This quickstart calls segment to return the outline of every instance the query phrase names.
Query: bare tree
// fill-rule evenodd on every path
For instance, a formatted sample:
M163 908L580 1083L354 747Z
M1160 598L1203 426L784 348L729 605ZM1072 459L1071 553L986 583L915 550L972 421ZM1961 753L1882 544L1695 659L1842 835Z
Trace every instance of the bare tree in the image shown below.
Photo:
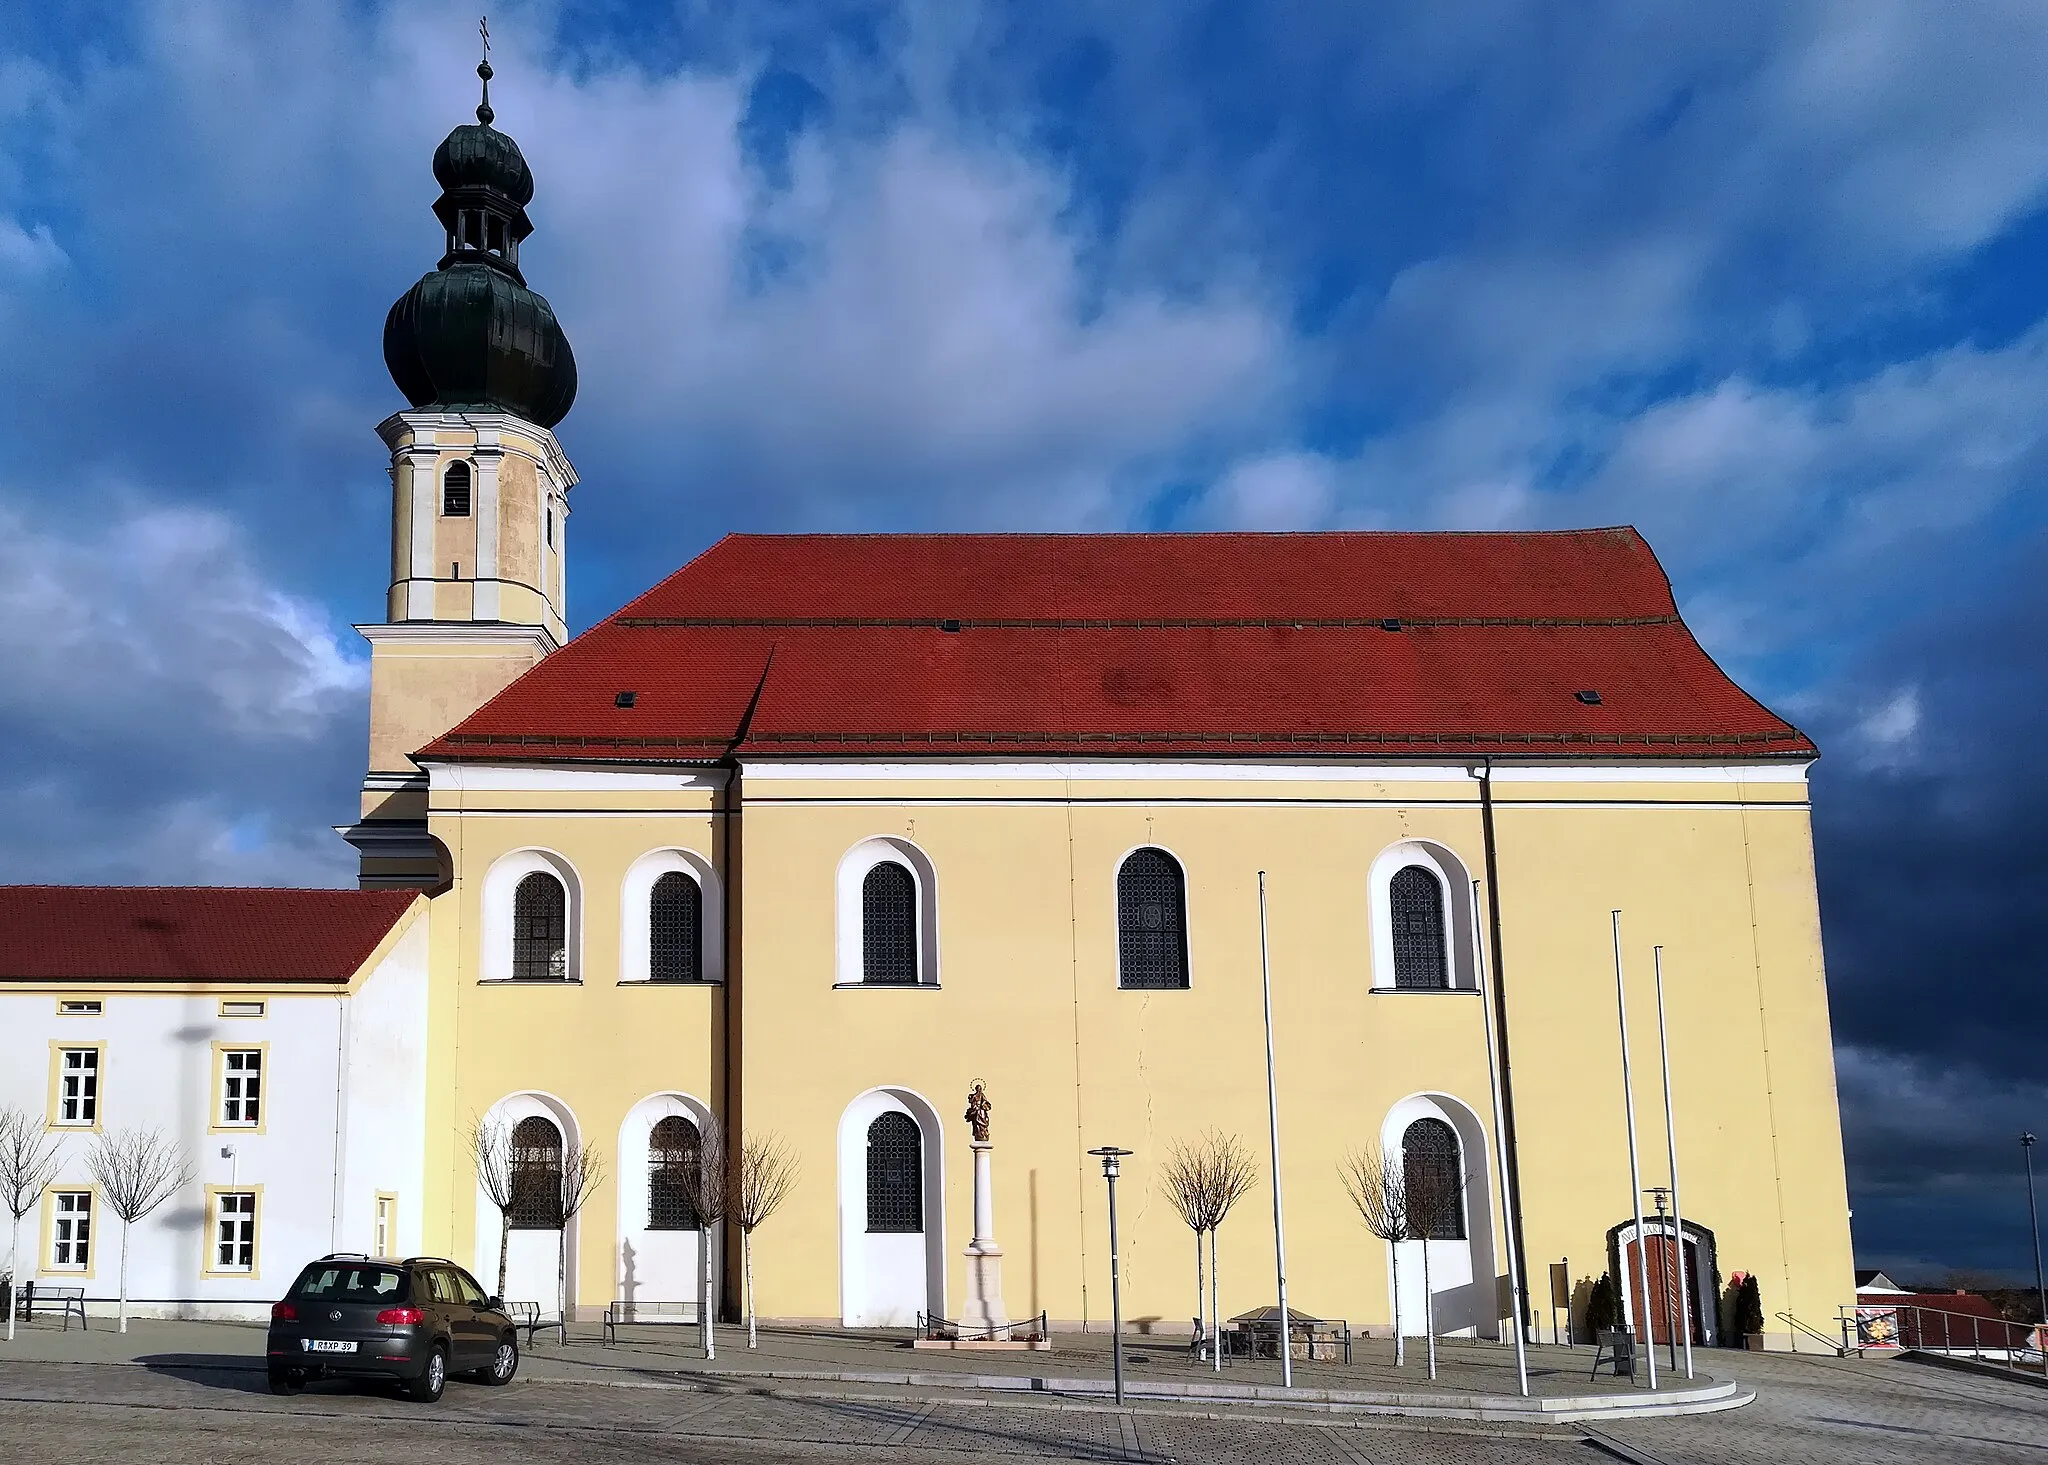
M1401 1243L1411 1236L1410 1205L1402 1163L1370 1143L1349 1152L1339 1167L1340 1178L1367 1231L1389 1244L1393 1274L1393 1314L1397 1367L1405 1365L1405 1336L1401 1325L1399 1264Z
M1431 1243L1447 1233L1455 1234L1462 1196L1463 1176L1428 1163L1405 1168L1404 1179L1410 1215L1411 1234L1421 1242L1429 1377L1437 1378L1437 1337L1434 1326L1434 1301L1431 1274Z
M44 1117L13 1106L0 1110L0 1200L11 1214L6 1337L11 1343L15 1339L17 1306L15 1300L20 1288L19 1233L22 1218L37 1207L45 1190L54 1179L59 1165L62 1136L48 1134Z
M467 1127L466 1134L478 1183L500 1215L500 1238L495 1295L502 1298L506 1290L511 1209L513 1197L509 1130L503 1123L473 1116Z
M566 1346L568 1313L570 1308L566 1261L568 1228L571 1222L589 1200L604 1179L604 1165L601 1154L593 1145L564 1139L557 1187L558 1251L558 1340Z
M1220 1273L1217 1238L1220 1227L1232 1209L1257 1184L1258 1172L1250 1150L1241 1138L1210 1129L1201 1137L1200 1146L1205 1162L1206 1217L1210 1234L1210 1260L1211 1312L1217 1334L1212 1352L1214 1367L1220 1371Z
M183 1148L158 1128L112 1130L100 1135L88 1158L88 1170L99 1187L101 1202L123 1222L119 1267L119 1332L127 1332L129 1236L134 1223L150 1214L195 1178L194 1164Z
M702 1276L700 1290L700 1338L707 1360L715 1358L715 1326L711 1311L714 1286L712 1243L713 1232L723 1224L731 1208L732 1199L723 1127L717 1119L707 1117L700 1129L700 1146L697 1164L685 1167L683 1185L698 1220Z
M1197 1292L1197 1312L1194 1319L1199 1342L1210 1340L1209 1301L1205 1280L1203 1248L1209 1224L1209 1168L1203 1148L1174 1141L1169 1145L1160 1174L1161 1185L1172 1207L1194 1234Z
M752 1236L755 1229L773 1215L794 1187L801 1170L796 1156L779 1135L743 1133L738 1160L738 1192L731 1212L742 1236L745 1297L749 1349L757 1347L757 1322L754 1300L752 1253Z

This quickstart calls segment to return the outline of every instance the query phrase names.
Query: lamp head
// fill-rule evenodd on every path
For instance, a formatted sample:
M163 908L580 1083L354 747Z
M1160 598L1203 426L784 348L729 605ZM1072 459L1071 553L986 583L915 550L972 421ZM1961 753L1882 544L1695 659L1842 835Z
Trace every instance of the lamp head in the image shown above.
M1133 1154L1130 1150L1114 1146L1104 1146L1089 1150L1089 1154L1101 1158L1105 1179L1116 1179L1119 1174L1119 1158Z

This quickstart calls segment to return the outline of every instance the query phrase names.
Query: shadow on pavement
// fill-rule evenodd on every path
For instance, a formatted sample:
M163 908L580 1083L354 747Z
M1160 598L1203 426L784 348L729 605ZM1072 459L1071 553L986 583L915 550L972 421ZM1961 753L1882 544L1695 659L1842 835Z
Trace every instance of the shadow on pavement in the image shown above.
M264 1360L246 1355L194 1353L166 1353L139 1356L136 1361L151 1372L206 1387L241 1393L268 1394L268 1387Z

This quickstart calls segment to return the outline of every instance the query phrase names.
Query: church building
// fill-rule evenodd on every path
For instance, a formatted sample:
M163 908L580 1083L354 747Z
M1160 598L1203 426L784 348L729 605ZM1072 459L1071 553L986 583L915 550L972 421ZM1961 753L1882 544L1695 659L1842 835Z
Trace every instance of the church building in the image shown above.
M1642 1187L1668 1177L1655 962L1660 963L1694 1337L1721 1342L1727 1278L1753 1273L1766 1311L1825 1328L1855 1293L1810 827L1811 741L1736 685L1693 639L1651 547L1634 532L729 536L581 635L568 632L569 520L578 477L555 434L577 395L565 329L520 269L535 180L485 103L433 156L444 255L389 311L384 358L407 405L377 427L391 458L392 549L385 619L360 628L372 647L367 770L347 838L360 853L360 891L0 890L0 1098L65 1136L59 1178L21 1228L20 1277L112 1299L117 1233L87 1163L106 1129L159 1125L190 1153L191 1183L135 1227L130 1291L146 1312L254 1314L325 1249L444 1254L551 1311L562 1241L574 1310L696 1297L705 1261L681 1174L714 1132L778 1137L800 1167L794 1190L753 1240L763 1318L900 1328L967 1309L975 1159L961 1105L977 1081L992 1105L987 1156L1008 1315L1101 1327L1110 1313L1106 1190L1093 1148L1119 1145L1124 1318L1183 1335L1196 1308L1190 1234L1161 1183L1169 1154L1212 1133L1242 1140L1259 1179L1219 1232L1223 1316L1275 1301L1264 978L1268 978L1291 1302L1375 1330L1395 1319L1395 1256L1361 1224L1340 1173L1367 1146L1451 1192L1424 1239L1400 1241L1401 1325L1421 1331L1424 1249L1439 1332L1502 1337L1510 1252L1523 1259L1538 1320L1559 1262L1576 1288L1633 1264L1640 1207L1661 1264L1673 1229L1633 1187L1615 972L1625 985ZM506 1134L519 1196L547 1194L566 1158L596 1156L603 1175L579 1210L515 1200L507 1229L471 1152L477 1125ZM711 1226L716 1306L738 1307L738 1232ZM1670 1305L1619 1287L1631 1317Z

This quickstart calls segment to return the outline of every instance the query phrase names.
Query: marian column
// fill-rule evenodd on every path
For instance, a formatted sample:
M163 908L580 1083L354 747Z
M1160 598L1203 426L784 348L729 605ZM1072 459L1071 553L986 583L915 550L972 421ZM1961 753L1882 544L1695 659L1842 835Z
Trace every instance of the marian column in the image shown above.
M966 1250L968 1265L968 1296L960 1321L963 1338L1008 1341L1009 1323L1002 1296L1001 1273L1002 1250L993 1236L992 1145L988 1134L992 1107L979 1080L970 1090L965 1117L971 1126L974 1173L973 1208L974 1234Z

